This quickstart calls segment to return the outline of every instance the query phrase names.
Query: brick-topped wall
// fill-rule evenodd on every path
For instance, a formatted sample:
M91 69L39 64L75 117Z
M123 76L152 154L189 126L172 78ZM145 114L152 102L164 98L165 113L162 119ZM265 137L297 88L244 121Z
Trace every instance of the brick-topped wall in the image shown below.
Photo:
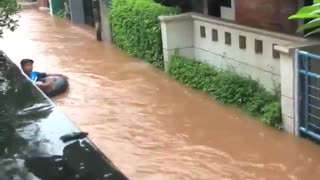
M297 21L288 21L288 17L296 12L298 8L298 0L235 0L235 4L236 22L240 24L271 30L287 33L295 33L297 28Z

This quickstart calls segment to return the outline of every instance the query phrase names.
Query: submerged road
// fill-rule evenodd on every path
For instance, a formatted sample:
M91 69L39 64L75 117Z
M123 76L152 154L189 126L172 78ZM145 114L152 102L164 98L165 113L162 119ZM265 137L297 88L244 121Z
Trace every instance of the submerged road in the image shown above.
M68 93L54 100L58 107L78 125L81 129L90 133L90 137L113 162L131 179L144 180L172 179L219 180L318 180L320 176L320 146L311 142L265 126L235 109L220 105L205 95L179 84L160 71L139 60L129 57L110 44L95 41L94 33L90 28L74 26L67 21L51 17L47 14L32 10L22 12L19 29L13 33L5 33L5 39L1 41L1 48L14 60L18 62L23 58L31 58L35 60L35 70L66 74L70 79L71 88Z

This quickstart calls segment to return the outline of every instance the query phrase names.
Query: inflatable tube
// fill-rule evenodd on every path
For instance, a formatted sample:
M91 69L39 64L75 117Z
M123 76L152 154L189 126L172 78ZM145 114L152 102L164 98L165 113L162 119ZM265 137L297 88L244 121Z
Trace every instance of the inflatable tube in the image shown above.
M48 97L53 97L61 94L66 92L69 86L68 80L61 76L48 76L48 78L53 78L53 87L49 92L45 93Z

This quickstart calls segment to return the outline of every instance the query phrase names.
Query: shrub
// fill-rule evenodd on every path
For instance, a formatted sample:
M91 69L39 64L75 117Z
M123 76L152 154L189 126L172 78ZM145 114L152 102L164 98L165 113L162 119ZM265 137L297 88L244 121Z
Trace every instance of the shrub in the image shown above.
M125 51L130 55L136 57L144 59L148 62L159 68L164 68L163 59L162 42L160 24L158 18L161 15L167 15L179 12L176 8L171 8L160 5L151 0L113 0L111 5L110 20L112 27L112 31L114 43L120 48Z
M262 120L263 122L272 126L276 128L281 129L282 127L282 123L281 125L282 120L281 113L281 104L278 102L273 102L269 104L266 104L264 108L263 109L263 113Z
M249 78L243 77L233 72L219 70L212 68L205 64L197 61L177 56L173 56L170 65L169 72L172 77L181 82L189 86L206 92L216 99L223 103L234 105L242 108L251 114L260 118L263 122L276 128L281 128L281 107L275 94L268 92L255 81Z
M248 78L244 78L236 74L231 72L221 71L212 83L214 83L216 87L212 94L213 95L218 99L224 103L231 104L239 105L247 103L252 97L252 94L256 91L258 87L258 83Z
M255 115L259 115L264 113L264 108L266 104L269 104L277 100L276 99L273 95L272 95L264 90L265 89L261 89L257 91L256 91L250 99L246 104L246 108L251 114Z
M173 57L173 59L171 62L171 68L169 69L169 73L174 76L177 80L182 82L187 85L193 87L193 88L202 90L206 92L212 92L214 87L208 82L212 82L214 77L219 73L213 69L211 69L208 65L201 63L193 61L182 61L181 62L180 57Z

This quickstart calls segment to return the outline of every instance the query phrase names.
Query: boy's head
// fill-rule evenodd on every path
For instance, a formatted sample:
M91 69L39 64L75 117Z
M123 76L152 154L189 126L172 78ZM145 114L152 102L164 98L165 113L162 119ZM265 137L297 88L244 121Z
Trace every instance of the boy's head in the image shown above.
M22 69L25 74L30 75L33 70L33 65L34 61L30 59L25 59L21 60L20 64Z

